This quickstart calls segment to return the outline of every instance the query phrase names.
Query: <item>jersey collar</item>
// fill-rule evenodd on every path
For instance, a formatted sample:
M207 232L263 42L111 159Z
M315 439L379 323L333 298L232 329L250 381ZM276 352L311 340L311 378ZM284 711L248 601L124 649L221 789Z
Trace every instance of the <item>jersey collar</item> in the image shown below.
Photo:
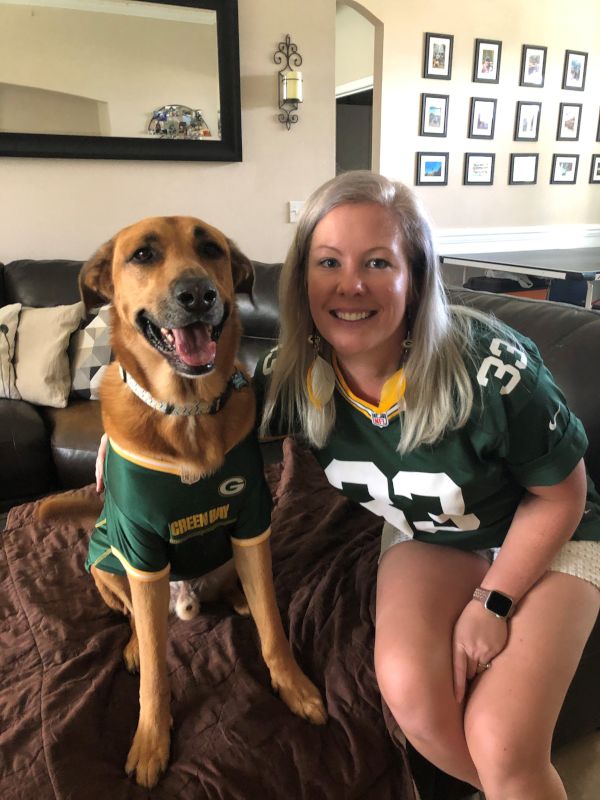
M349 387L342 373L334 352L332 360L337 388L342 398L371 421L374 426L382 428L389 426L389 422L399 415L405 408L404 396L406 385L403 367L396 371L385 383L382 390L379 404L375 405L358 397Z

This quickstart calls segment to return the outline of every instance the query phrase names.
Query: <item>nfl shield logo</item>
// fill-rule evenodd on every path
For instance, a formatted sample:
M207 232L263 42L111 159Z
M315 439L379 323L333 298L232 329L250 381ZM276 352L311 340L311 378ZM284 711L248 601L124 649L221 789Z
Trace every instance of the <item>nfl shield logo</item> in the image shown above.
M389 423L387 415L385 412L377 414L373 412L371 415L373 425L378 427L383 428L387 427Z

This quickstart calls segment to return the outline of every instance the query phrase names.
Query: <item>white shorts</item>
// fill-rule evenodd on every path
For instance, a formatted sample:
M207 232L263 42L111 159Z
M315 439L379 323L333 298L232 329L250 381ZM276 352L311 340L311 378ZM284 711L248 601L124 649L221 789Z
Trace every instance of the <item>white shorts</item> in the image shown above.
M600 591L600 541L568 541L563 546L551 563L548 570L566 573L590 582ZM412 541L412 537L397 529L387 522L383 522L380 559L384 553L393 546L408 541ZM483 549L474 551L485 558L491 564L498 554L500 548Z

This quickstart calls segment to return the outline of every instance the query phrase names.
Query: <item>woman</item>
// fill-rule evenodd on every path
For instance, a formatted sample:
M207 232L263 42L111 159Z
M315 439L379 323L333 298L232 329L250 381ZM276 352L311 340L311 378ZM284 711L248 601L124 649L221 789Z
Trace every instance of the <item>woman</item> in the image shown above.
M592 486L587 492L583 460L587 438L530 341L481 314L446 303L430 227L408 188L368 172L345 173L317 190L305 205L282 275L280 289L281 321L280 347L260 364L255 378L266 387L262 434L296 428L314 450L331 483L384 519L377 587L375 666L380 690L398 723L416 749L441 769L484 790L487 800L557 800L567 795L550 761L550 742L558 714L600 607L600 502Z

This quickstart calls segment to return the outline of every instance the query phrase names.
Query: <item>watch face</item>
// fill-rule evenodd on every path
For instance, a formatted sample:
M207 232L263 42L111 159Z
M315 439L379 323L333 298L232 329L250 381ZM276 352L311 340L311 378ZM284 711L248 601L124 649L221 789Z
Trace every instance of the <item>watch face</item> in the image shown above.
M495 614L502 617L506 617L512 606L512 600L504 594L496 591L492 591L489 596L485 604L486 608Z

